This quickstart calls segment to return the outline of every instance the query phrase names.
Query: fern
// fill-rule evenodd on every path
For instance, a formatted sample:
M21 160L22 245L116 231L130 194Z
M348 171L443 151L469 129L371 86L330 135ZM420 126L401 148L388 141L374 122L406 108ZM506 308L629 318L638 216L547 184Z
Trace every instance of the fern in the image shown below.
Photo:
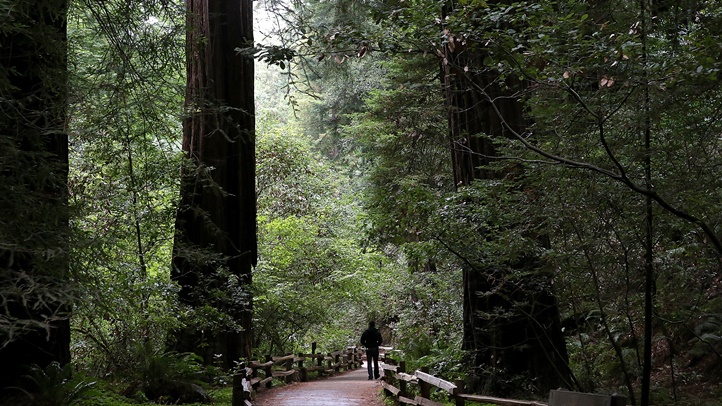
M45 368L35 365L29 366L29 373L23 376L27 385L13 388L23 393L17 401L19 406L68 406L75 405L80 401L89 397L94 393L93 388L96 383L78 379L73 379L71 365L62 366L57 362L52 362Z

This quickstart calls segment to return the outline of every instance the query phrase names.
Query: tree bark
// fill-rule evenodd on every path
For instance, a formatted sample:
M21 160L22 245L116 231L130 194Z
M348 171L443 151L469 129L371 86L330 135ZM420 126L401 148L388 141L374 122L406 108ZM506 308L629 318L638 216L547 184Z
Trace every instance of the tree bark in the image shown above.
M69 302L72 293L68 263L68 142L65 126L67 84L66 33L67 0L14 2L7 16L12 23L0 38L0 154L0 274L0 387L12 386L27 370L27 366L34 364L44 368L53 361L65 364L70 362ZM7 392L0 392L0 404Z
M187 83L186 104L188 116L184 122L183 147L187 159L182 172L181 200L177 218L172 277L180 286L180 301L197 309L209 305L230 318L235 326L216 331L201 331L190 326L179 332L177 350L200 353L208 363L212 354L223 354L222 363L228 367L241 357L250 356L252 299L247 288L251 282L251 272L257 257L255 178L254 70L252 56L237 52L252 45L252 2L248 0L189 0L187 4L188 18L187 45Z

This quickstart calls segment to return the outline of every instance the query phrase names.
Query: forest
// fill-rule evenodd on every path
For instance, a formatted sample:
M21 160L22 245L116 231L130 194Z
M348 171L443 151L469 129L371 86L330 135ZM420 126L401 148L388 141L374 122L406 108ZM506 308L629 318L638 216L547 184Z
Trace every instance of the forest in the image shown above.
M710 0L305 0L0 0L0 406L116 406L210 402L226 406L233 374L245 360L307 352L315 342L321 353L356 345L369 321L376 321L393 356L449 380L463 379L470 393L543 401L552 388L626 396L630 405L722 405L722 65L722 3Z

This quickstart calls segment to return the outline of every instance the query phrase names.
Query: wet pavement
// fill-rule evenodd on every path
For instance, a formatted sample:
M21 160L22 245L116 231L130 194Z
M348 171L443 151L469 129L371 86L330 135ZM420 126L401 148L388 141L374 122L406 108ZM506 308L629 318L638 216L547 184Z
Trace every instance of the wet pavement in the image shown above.
M253 406L379 406L383 406L380 393L380 380L368 380L366 366L361 368L341 373L331 377L313 380L309 382L295 383L285 386L268 390L262 389L252 401Z

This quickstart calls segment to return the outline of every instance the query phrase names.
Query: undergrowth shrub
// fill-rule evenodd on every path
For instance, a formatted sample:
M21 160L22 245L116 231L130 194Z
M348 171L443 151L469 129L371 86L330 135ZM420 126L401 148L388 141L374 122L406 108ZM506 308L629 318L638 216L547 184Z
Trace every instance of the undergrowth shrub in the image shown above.
M80 378L74 378L71 365L62 366L57 362L52 362L46 368L42 368L37 365L30 366L27 374L22 377L23 384L10 390L15 390L19 393L9 402L16 406L71 406L94 395L93 387L96 383Z
M159 403L169 403L173 404L198 402L203 403L210 403L210 398L200 384L204 371L201 365L202 358L192 353L162 352L154 354L149 354L145 361L139 364L133 375L125 377L125 388L122 393L123 395L140 400L149 400Z

